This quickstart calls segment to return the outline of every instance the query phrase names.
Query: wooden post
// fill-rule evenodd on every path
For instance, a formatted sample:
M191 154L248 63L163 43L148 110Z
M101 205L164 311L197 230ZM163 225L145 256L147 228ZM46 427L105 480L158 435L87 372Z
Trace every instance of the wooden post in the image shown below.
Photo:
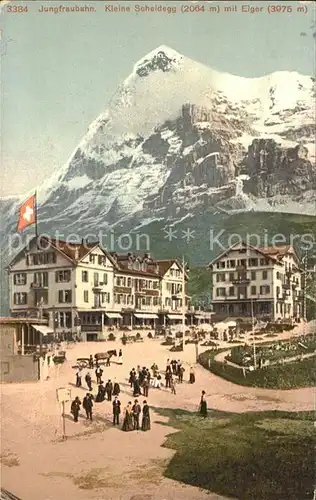
M65 401L63 401L62 404L62 411L63 427L63 434L62 436L63 440L66 440L66 426L65 409Z
M25 326L26 325L22 324L21 329L21 354L24 355L25 351L24 351L25 335Z

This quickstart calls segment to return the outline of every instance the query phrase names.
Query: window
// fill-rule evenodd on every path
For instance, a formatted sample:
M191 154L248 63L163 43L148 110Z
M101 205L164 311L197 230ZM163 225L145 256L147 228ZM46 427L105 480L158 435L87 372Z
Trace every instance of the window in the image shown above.
M251 295L256 295L257 291L256 293L256 286L251 286Z
M27 274L25 273L18 273L14 274L14 284L17 285L25 285L27 282Z
M135 270L140 270L140 265L138 261L135 261L134 264L134 266L133 266Z
M238 267L246 267L246 259L239 259L237 262Z
M240 249L239 252L240 254L248 252L247 251L247 249Z
M98 258L98 264L100 265L104 265L105 267L106 263L106 256L102 255L99 255Z
M217 296L219 297L226 296L226 289L224 288L217 288L216 293Z
M98 273L94 273L94 286L98 286L99 284L99 275Z
M251 271L251 280L256 280L256 271Z
M280 294L280 287L276 287L276 295L279 296Z
M234 296L235 294L235 287L229 287L229 296Z
M86 289L84 292L84 302L88 303L89 301L89 293Z
M90 254L89 257L89 262L93 264L95 264L96 256L95 254Z
M249 266L254 267L258 266L258 259L252 258L253 259L249 259Z
M72 320L71 313L69 312L58 312L57 315L57 322L59 327L62 328L71 328L72 324Z
M103 292L100 294L101 298L101 302L102 304L106 303L109 303L110 294L107 292Z
M236 266L236 261L234 260L229 260L227 263L228 267L231 268L235 268Z
M29 255L27 259L27 264L36 265L48 264L52 264L56 263L56 254L52 252L46 252L44 253L38 253Z
M48 272L36 272L38 273L34 273L34 284L38 286L44 287L48 287Z
M71 277L71 273L70 270L62 270L60 271L56 271L55 276L55 281L58 282L69 282Z
M234 274L235 273L231 272L229 274L229 281L233 281L234 279Z
M127 278L127 286L130 287L132 286L132 279L131 278Z
M270 293L270 286L266 285L260 287L260 295L269 295Z
M217 263L217 268L220 269L225 269L225 263L226 265L225 261L221 261Z
M59 303L71 303L72 301L72 291L70 290L59 290L58 295L58 299Z
M158 297L153 297L153 306L157 306L158 304Z
M268 272L267 271L263 271L262 274L262 278L263 280L267 280L268 276Z
M82 271L82 282L88 282L89 278L88 271Z
M218 273L217 276L217 282L224 282L226 277L225 273Z
M26 305L27 303L27 294L25 293L14 293L13 300L14 298L14 304L17 305Z
M281 279L281 277L280 272L277 272L276 275L276 279L279 279L277 280Z
M103 284L106 285L108 284L108 275L107 273L103 273Z

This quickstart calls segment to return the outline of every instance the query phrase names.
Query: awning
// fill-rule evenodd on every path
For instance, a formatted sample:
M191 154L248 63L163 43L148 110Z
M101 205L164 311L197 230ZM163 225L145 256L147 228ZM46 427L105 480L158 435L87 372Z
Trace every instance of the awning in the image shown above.
M51 328L45 325L36 325L32 324L31 326L36 330L41 333L41 334L45 336L49 334L53 334L54 332L55 331Z
M153 314L147 313L149 314L144 313L140 314L141 313L135 313L134 316L138 319L158 319L158 315L154 314Z
M169 314L166 316L170 319L175 320L182 320L182 315L178 314Z
M112 312L106 312L105 314L108 318L113 319L117 319L122 318L121 314L120 313Z

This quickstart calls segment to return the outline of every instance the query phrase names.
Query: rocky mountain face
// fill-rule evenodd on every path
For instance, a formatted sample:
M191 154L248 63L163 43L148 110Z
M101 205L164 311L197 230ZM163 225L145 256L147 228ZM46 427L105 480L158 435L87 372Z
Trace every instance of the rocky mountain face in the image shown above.
M244 211L279 211L316 215L316 182L313 99L314 85L312 78L293 72L279 72L259 78L248 79L220 73L187 58L162 45L133 66L133 72L122 84L107 108L90 126L86 134L66 164L42 185L37 187L39 230L52 235L57 229L62 239L73 233L81 237L88 233L97 235L99 231L135 232L139 229L150 232L157 224L163 227L181 223L185 219L196 218L207 211L213 219ZM1 239L5 263L16 250L7 247L8 235L15 232L18 205L24 197L0 200L2 212Z

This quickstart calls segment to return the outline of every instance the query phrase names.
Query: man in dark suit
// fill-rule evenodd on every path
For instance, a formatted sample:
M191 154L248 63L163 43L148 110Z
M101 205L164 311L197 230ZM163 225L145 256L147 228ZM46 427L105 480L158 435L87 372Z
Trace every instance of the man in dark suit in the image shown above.
M134 429L135 430L139 430L139 422L141 410L141 406L139 404L137 399L136 399L132 408L133 415Z
M121 410L121 404L117 396L115 396L115 397L112 404L113 408L113 425L119 425L119 418Z

